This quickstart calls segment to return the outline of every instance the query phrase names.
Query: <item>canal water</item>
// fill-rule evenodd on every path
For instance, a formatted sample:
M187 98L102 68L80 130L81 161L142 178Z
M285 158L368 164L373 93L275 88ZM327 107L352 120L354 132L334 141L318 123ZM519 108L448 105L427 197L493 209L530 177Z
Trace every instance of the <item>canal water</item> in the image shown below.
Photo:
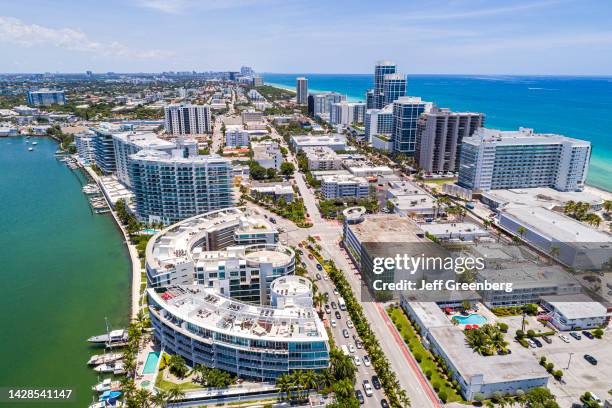
M0 138L0 387L23 388L62 388L73 389L74 401L51 404L21 403L7 406L26 407L52 406L71 407L86 407L92 400L91 386L98 380L98 375L85 365L88 358L101 350L88 345L85 338L105 331L105 316L114 327L126 326L129 317L130 261L121 235L110 215L93 214L81 187L87 181L79 171L73 171L53 156L58 144L47 138L31 138L29 145L24 138ZM33 151L28 151L32 141L38 142Z

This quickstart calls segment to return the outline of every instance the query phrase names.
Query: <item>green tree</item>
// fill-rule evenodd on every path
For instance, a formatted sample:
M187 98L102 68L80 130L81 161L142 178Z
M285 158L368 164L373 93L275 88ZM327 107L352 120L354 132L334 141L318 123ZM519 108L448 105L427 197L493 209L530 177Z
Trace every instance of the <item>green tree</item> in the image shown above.
M184 378L189 370L183 357L177 354L172 354L169 361L169 366L170 372L179 378Z
M295 167L293 163L289 162L283 162L280 167L280 172L285 176L289 176L293 175L295 171Z

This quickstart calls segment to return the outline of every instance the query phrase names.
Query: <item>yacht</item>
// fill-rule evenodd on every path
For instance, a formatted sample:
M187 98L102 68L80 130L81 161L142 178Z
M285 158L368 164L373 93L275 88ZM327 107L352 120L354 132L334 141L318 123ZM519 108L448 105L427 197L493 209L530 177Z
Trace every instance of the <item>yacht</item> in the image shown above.
M125 372L124 364L121 362L116 362L112 363L106 363L99 365L94 368L94 371L102 373L109 373L120 374L124 372Z
M31 147L27 149L29 150L27 151L31 151L35 150Z
M93 386L92 389L93 390L100 393L108 391L116 391L120 390L121 386L121 382L119 381L112 381L111 377L106 379L105 379L101 382Z
M32 143L33 146L38 144L38 142L34 141Z
M95 355L90 358L87 363L89 365L97 365L114 362L115 361L120 360L124 357L122 353L109 353L107 354L101 354Z
M116 329L118 330L113 330L105 334L91 337L88 340L88 342L93 343L103 343L107 344L120 343L127 341L128 337L127 330L123 329Z

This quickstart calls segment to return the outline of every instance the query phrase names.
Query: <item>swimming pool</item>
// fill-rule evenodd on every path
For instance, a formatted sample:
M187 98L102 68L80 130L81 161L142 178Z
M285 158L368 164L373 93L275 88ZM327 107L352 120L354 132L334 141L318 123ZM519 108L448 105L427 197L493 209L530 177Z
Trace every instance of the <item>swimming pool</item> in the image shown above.
M142 371L142 374L151 374L155 372L157 365L158 359L159 361L160 352L150 352L148 355Z
M468 316L462 316L458 315L453 317L453 320L457 321L460 324L465 325L470 324L474 324L481 325L487 322L487 319L483 316L482 315L473 313Z

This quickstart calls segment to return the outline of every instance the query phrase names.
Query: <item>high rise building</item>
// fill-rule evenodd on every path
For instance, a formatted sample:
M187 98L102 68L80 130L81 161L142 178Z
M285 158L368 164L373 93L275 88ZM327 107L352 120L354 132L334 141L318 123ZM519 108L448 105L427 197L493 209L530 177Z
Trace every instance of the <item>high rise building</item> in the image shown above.
M376 108L375 104L374 91L371 89L366 92L366 109L374 109Z
M240 70L240 74L243 76L252 76L256 73L255 72L252 67L246 66L242 66Z
M212 130L211 113L209 105L200 105L177 104L173 105L169 105L165 107L165 125L167 133L175 135L200 134L210 133Z
M421 114L425 112L429 112L433 107L433 103L424 101L419 97L414 97L404 96L393 102L393 127L392 134L393 152L411 155L415 154L417 129L417 122Z
M590 142L553 134L535 134L532 129L521 128L517 131L502 131L494 129L479 128L472 137L464 138L461 147L458 184L463 187L475 190L485 191L495 189L503 189L541 187L551 187L561 191L582 191L587 176L591 150Z
M384 79L385 75L394 74L397 72L397 66L394 62L388 61L378 61L375 66L374 81L373 98L374 104L374 108L381 109L384 104L383 100L384 84Z
M27 98L28 105L33 106L65 105L66 102L64 90L54 90L43 88L44 89L32 90L28 91Z
M95 165L105 174L110 174L116 171L116 164L113 138L113 134L122 130L119 126L108 123L101 123L98 127L90 129L94 132L93 148L94 146L94 157Z
M405 76L396 72L395 74L388 74L384 75L383 80L382 103L378 108L382 108L393 102L401 97L406 96L407 81Z
M162 222L167 224L179 221L206 212L231 207L233 202L232 185L232 166L230 160L214 155L186 157L183 151L177 149L170 154L161 151L151 150L142 150L130 156L130 170L129 175L132 185L136 207L136 214L139 219L145 222Z
M346 96L336 92L323 92L325 93L309 94L308 97L308 112L312 115L317 115L321 114L330 113L332 104L346 100Z
M422 114L417 123L417 133L415 159L420 168L427 172L456 172L458 169L461 143L464 138L472 136L476 130L484 125L484 114L468 112L453 112L448 109L433 108L430 112Z
M84 131L74 135L74 140L77 151L77 155L83 162L87 164L91 164L95 163L95 133L91 131Z
M307 78L303 77L297 77L296 80L296 100L297 104L302 105L306 105L308 101L308 82Z
M391 136L393 129L393 105L389 104L382 109L367 109L365 116L365 136L367 141L371 143L373 135L380 135Z
M252 85L255 87L263 86L264 84L263 78L260 76L254 76L252 79Z
M365 104L360 102L349 102L343 101L341 102L331 104L330 119L330 123L335 125L339 124L347 126L356 123L363 123L365 118Z

